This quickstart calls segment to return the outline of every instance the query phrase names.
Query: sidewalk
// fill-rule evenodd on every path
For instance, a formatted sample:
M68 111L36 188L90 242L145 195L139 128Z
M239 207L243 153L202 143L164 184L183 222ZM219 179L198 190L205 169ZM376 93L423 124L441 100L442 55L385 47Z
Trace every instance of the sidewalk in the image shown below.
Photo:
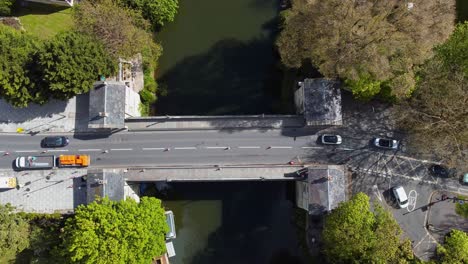
M72 211L79 205L86 202L86 184L83 184L80 177L87 174L87 169L71 169L69 170L40 170L15 172L11 170L4 170L0 171L0 176L12 176L16 177L20 188L14 189L4 189L0 190L0 204L4 204L9 203L21 211L29 212L48 213L60 212L64 213Z
M0 111L2 114L0 118L0 133L17 133L17 129L22 129L23 133L30 134L60 132L83 132L87 130L89 99L88 94L83 94L66 101L51 100L48 104L42 105L32 104L25 108L15 108L5 101L0 99Z

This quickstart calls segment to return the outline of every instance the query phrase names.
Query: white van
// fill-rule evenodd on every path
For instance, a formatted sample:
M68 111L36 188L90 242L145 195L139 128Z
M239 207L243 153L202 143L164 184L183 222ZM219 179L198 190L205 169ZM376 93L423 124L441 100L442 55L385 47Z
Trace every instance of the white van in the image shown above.
M408 198L404 189L402 186L397 186L392 188L392 192L395 198L397 203L400 208L406 208L408 205Z

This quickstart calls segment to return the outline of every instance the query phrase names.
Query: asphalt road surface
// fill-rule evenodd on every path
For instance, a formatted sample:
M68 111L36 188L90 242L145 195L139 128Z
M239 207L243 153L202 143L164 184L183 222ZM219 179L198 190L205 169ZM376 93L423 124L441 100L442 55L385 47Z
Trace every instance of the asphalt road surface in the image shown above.
M218 130L206 131L130 132L120 132L107 137L98 135L69 135L70 142L68 146L60 148L41 148L40 141L45 137L41 135L0 135L0 168L12 168L14 159L19 156L37 155L84 154L91 155L91 167L119 167L146 166L236 164L286 164L291 161L298 163L311 163L319 161L340 162L331 158L330 154L344 153L338 156L345 158L348 152L356 156L356 152L369 151L369 139L363 139L343 138L343 144L338 146L322 145L317 143L317 135L296 129L284 130L244 130L227 132Z

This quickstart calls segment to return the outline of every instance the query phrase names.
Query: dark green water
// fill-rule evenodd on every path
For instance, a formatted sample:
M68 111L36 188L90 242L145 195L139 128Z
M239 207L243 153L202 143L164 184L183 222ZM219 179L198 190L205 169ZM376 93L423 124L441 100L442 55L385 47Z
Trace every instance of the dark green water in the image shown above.
M281 111L279 106L281 73L278 69L279 62L274 49L274 39L278 30L277 26L279 0L180 0L179 12L174 22L167 25L158 36L164 48L163 55L160 59L158 71L158 84L167 87L168 96L159 96L155 107L157 115L204 115L273 113Z
M171 259L171 263L180 264L277 264L299 264L306 263L300 244L299 233L303 233L301 227L297 227L293 205L289 198L293 196L291 183L277 182L228 182L224 183L170 183L164 191L159 191L155 196L163 200L165 208L174 212L176 225L177 237L173 242L177 256Z

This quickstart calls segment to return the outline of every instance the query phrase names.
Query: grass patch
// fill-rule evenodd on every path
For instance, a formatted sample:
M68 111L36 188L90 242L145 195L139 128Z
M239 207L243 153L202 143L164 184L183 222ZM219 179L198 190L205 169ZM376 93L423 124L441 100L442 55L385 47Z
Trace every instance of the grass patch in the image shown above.
M463 200L465 202L462 204L457 201L455 210L457 214L465 218L468 218L468 197L462 196L461 195L457 196L458 201L459 200Z
M71 8L47 4L32 3L28 3L27 6L21 6L17 7L13 15L19 17L22 24L26 31L42 39L46 39L52 37L62 31L66 31L72 29L73 21L71 14L72 10Z

